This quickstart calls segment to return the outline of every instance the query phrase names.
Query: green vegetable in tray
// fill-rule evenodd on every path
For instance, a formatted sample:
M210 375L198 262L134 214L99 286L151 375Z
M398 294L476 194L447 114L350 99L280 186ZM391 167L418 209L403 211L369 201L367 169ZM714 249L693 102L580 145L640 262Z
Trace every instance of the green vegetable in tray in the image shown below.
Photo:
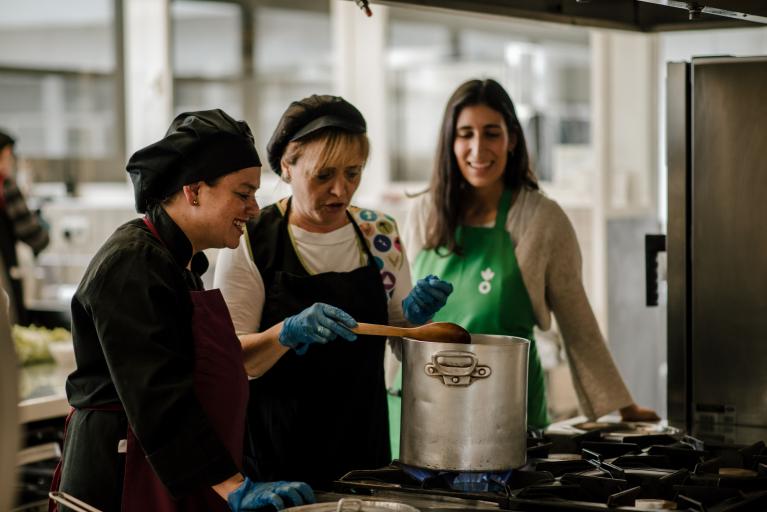
M23 365L29 365L41 363L48 363L54 361L48 347L50 343L59 342L67 342L71 343L72 337L70 332L63 328L50 329L33 325L29 327L14 325L12 331L16 351L19 362Z

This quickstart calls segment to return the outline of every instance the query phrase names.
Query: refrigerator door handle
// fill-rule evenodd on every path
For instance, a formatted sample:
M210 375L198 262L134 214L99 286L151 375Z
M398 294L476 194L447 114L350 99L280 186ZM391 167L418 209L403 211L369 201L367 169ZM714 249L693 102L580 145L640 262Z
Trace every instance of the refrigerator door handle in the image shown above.
M666 250L666 235L662 234L645 234L645 266L646 288L646 305L649 307L658 306L658 255Z

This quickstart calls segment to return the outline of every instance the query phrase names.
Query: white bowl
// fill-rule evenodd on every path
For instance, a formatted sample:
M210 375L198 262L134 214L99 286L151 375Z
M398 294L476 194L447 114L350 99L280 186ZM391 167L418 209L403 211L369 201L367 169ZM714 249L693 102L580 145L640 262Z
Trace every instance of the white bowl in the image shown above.
M48 344L49 350L54 360L58 366L67 367L75 367L75 360L73 343L70 341L55 341Z

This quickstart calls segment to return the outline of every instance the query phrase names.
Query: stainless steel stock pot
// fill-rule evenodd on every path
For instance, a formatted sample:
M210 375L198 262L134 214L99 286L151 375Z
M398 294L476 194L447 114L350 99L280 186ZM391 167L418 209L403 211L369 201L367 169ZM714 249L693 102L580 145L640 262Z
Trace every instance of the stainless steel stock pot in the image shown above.
M403 338L403 364L400 460L406 464L423 468L458 471L495 471L521 467L526 463L527 379L529 340L507 336L472 334L472 344L438 343Z

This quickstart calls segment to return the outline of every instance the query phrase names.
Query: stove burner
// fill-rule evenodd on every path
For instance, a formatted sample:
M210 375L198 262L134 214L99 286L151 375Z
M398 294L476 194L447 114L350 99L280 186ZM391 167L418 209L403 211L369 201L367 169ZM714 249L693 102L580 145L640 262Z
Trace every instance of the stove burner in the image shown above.
M761 442L747 447L706 444L689 436L662 434L645 434L619 440L615 437L616 428L601 428L573 436L535 435L528 437L528 464L522 468L499 472L453 472L428 470L406 466L396 461L390 466L379 470L351 472L335 483L338 491L357 495L396 496L404 503L412 503L414 499L451 500L451 507L441 505L420 510L437 511L455 508L466 511L487 510L488 505L499 510L535 512L591 511L683 510L689 512L730 512L767 511L767 447Z
M406 465L395 461L402 471L426 488L431 487L444 487L458 491L479 492L506 493L512 479L512 470L493 472L464 472L440 471Z
M502 473L473 473L465 472L457 474L450 485L452 489L465 491L500 492L504 491L507 487L509 480L510 482L512 472L510 470Z

